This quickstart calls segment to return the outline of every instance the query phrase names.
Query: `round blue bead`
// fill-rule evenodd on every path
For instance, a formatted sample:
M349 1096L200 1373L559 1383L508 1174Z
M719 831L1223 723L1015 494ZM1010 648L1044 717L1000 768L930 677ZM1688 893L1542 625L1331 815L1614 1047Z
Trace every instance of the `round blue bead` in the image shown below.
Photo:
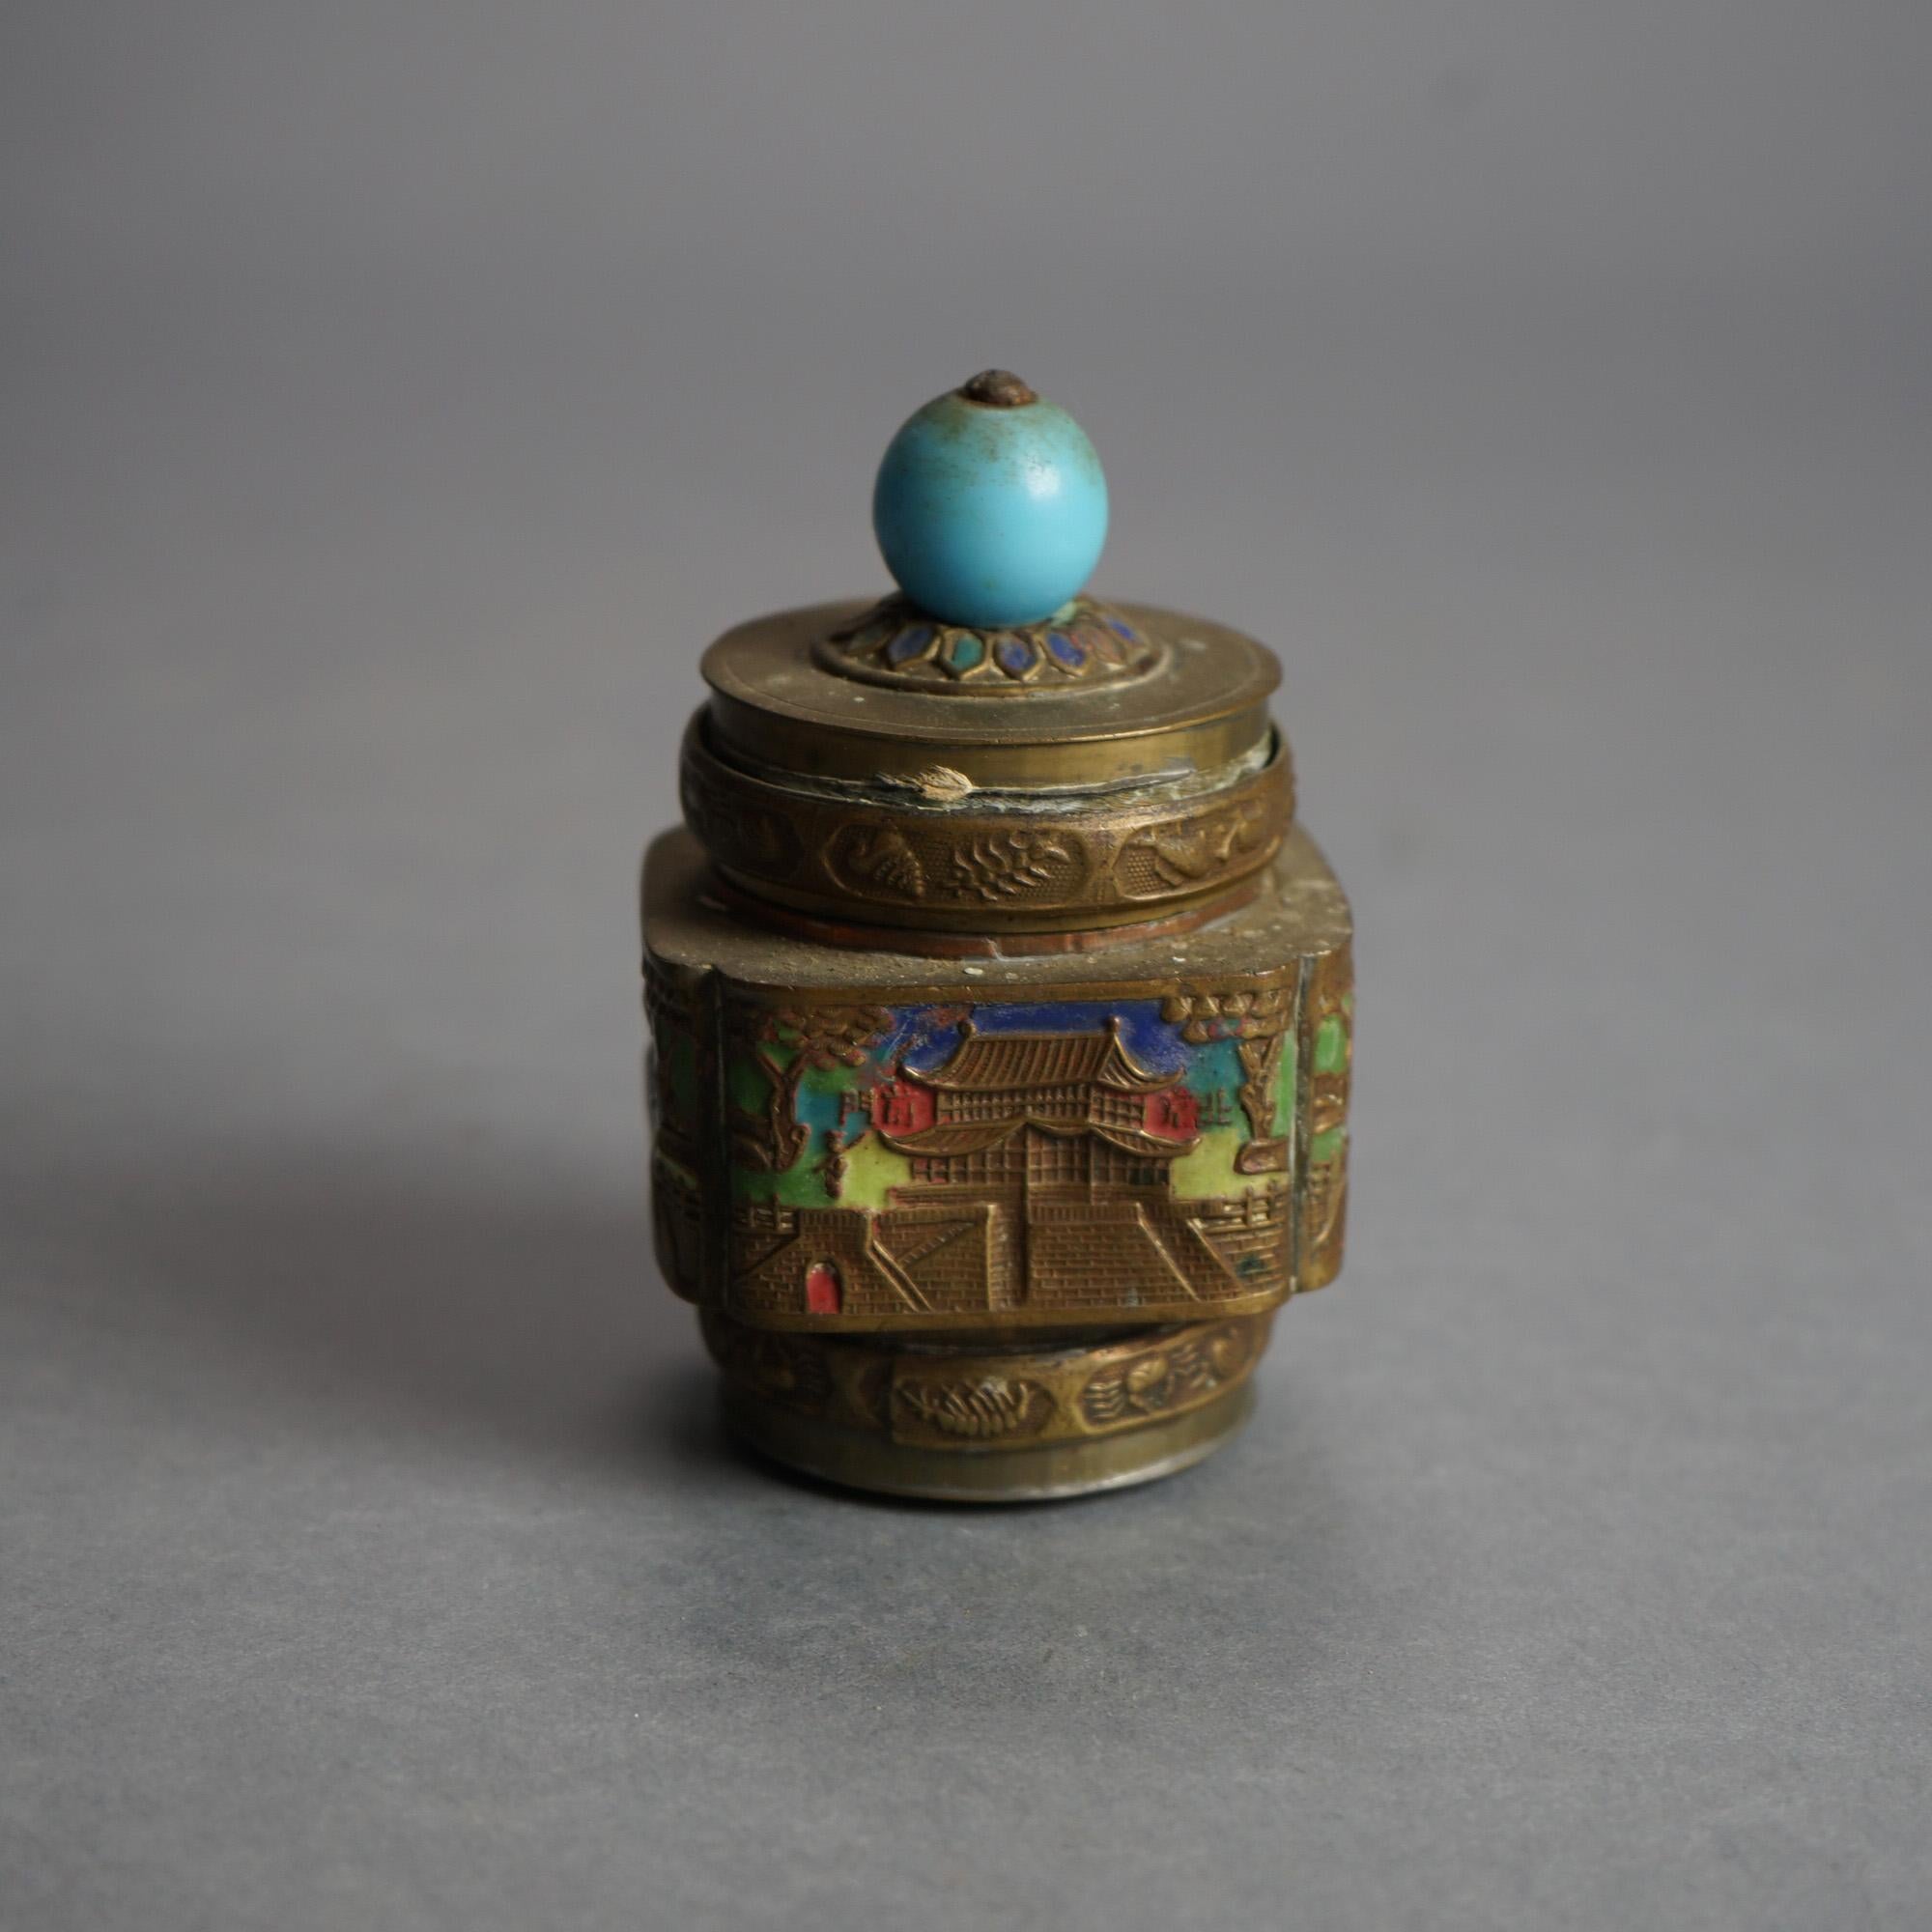
M1016 404L985 403L957 390L929 402L903 425L885 453L874 489L873 521L880 550L895 579L917 606L949 623L980 628L1037 623L1052 615L1083 588L1103 548L1108 519L1107 487L1097 457L1083 430L1065 412L1037 398Z

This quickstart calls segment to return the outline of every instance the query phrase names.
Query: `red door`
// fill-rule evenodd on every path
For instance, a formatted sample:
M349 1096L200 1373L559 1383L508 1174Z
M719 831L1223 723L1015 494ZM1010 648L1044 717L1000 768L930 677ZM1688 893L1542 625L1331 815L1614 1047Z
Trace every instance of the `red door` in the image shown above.
M810 1264L806 1275L805 1285L807 1313L835 1315L840 1312L842 1301L842 1283L836 1264L828 1261L818 1261Z

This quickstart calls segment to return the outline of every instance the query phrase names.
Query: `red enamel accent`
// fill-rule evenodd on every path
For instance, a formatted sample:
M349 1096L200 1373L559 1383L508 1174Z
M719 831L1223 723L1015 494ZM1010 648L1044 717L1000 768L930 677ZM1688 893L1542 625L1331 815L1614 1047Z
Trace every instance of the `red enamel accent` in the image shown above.
M1181 1141L1192 1139L1198 1129L1199 1106L1198 1098L1184 1086L1177 1086L1148 1095L1145 1103L1144 1125L1149 1134L1164 1139Z
M805 1280L806 1309L810 1314L837 1315L840 1312L842 1301L842 1284L837 1264L828 1261L815 1262L808 1268Z
M884 1132L895 1134L916 1133L931 1126L935 1119L935 1096L930 1089L907 1080L894 1079L883 1084L874 1094L872 1118L875 1125Z

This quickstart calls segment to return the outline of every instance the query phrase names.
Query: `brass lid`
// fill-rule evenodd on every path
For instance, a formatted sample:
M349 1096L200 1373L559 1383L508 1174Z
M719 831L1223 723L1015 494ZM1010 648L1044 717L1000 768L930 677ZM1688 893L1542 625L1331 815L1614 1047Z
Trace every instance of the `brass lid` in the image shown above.
M1268 737L1267 700L1280 679L1273 655L1245 636L1201 620L1143 606L1087 606L1046 625L991 633L939 624L905 606L895 611L847 604L813 607L754 620L726 633L705 652L701 671L712 689L716 750L753 768L895 785L935 765L958 773L978 788L1036 791L1102 790L1210 774L1255 749ZM879 645L909 637L922 654L894 665ZM1054 640L1084 654L1079 669L1063 668ZM1102 657L1102 636L1121 648L1118 664ZM964 676L946 668L970 653L975 661ZM998 668L1001 655L1025 668L1018 676Z
M1209 916L1269 861L1293 812L1290 756L1267 716L1280 667L1264 646L1226 627L1150 606L1098 603L1080 589L1105 526L1105 486L1079 429L1012 377L991 372L916 413L888 452L875 499L875 523L893 568L928 594L792 610L741 624L710 645L701 667L713 696L688 735L682 773L686 817L727 880L758 903L841 928L1011 937ZM929 602L955 598L949 617Z

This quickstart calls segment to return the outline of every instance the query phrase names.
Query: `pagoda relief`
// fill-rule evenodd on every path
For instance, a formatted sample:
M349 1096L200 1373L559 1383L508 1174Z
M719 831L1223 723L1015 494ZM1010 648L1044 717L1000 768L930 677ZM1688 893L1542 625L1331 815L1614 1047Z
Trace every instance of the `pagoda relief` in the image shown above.
M804 1326L888 1318L940 1325L969 1315L1028 1324L1082 1321L1176 1309L1182 1317L1276 1301L1289 1286L1289 1192L1283 1176L1245 1178L1239 1159L1250 1134L1245 1115L1229 1116L1224 1074L1208 1052L1191 1051L1151 1008L1080 1026L1039 1026L1054 1009L972 1011L931 1034L917 1025L881 1027L888 1057L830 1103L810 1187L765 1187L731 1204L728 1309ZM1213 1040L1239 1078L1233 1046Z

